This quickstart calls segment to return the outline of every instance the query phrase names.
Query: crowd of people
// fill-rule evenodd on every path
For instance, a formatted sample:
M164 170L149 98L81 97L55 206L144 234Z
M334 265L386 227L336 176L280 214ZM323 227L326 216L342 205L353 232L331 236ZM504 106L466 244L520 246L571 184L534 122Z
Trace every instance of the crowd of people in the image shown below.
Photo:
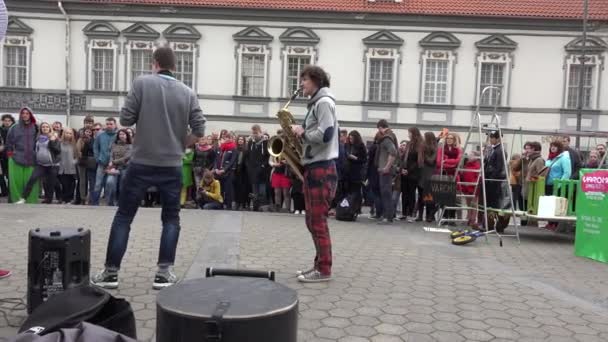
M3 115L0 139L1 163L0 196L8 196L11 203L37 203L42 196L42 203L54 203L99 205L102 194L105 205L116 205L122 182L128 169L132 143L137 138L134 128L118 129L115 117L105 119L105 126L86 115L80 130L64 127L59 123L37 122L32 110L26 107L20 110L18 122L9 114ZM400 219L433 222L437 208L430 194L430 179L434 174L457 176L467 183L476 182L482 152L486 160L486 179L504 179L505 168L497 149L502 148L496 132L490 134L488 145L483 151L464 153L459 135L444 130L436 136L433 132L421 133L417 127L409 127L407 139L398 140L386 120L379 120L377 133L372 141L365 142L357 130L340 130L339 156L336 162L338 177L338 190L332 208L346 197L360 214L363 203L370 206L370 215L383 223L390 223L396 218L397 204L401 202ZM270 155L268 145L271 135L255 123L248 134L240 134L226 130L200 138L188 137L182 169L182 186L180 202L183 207L196 207L207 210L214 209L290 212L301 215L306 211L301 181L282 160ZM597 168L604 157L607 148L601 143L588 154L587 160L583 161L579 152L570 147L570 138L566 136L552 142L545 161L540 142L526 142L523 153L510 156L510 182L517 208L524 211L529 182L541 175L546 175L547 192L552 192L553 180L558 179L576 178L580 167ZM488 192L498 194L488 196L491 207L502 207L506 195L495 181L487 185ZM150 188L142 200L144 206L153 206L161 203L156 189ZM468 184L460 189L464 194L472 194L477 187ZM477 225L477 220L472 212L467 217L470 225ZM463 157L464 171L456 175L456 170ZM447 219L455 217L455 211L446 211ZM468 197L466 201L470 204L477 199Z

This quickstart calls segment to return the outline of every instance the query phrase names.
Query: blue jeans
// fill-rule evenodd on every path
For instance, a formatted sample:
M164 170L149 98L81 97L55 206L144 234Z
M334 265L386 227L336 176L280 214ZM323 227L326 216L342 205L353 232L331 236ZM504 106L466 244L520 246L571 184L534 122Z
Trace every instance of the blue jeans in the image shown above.
M122 182L117 211L112 224L107 250L105 266L110 270L119 270L127 245L132 222L137 212L139 205L143 199L148 188L152 186L156 186L160 194L162 206L161 216L162 224L162 230L158 261L158 266L169 266L174 264L176 249L179 237L180 227L179 213L180 209L180 196L182 172L182 167L160 167L135 164L129 164L126 174Z
M393 175L389 173L390 174L385 175L383 174L379 175L379 181L380 195L382 203L383 217L386 219L391 220L394 218L395 206L393 199L392 187Z
M91 201L90 205L99 205L99 201L101 193L101 191L105 184L107 179L107 175L105 172L106 166L98 164L96 171L95 178L95 185L90 199Z
M105 190L105 194L108 207L109 206L114 206L116 201L116 197L121 177L122 179L122 177L121 173L117 175L107 175L106 179Z

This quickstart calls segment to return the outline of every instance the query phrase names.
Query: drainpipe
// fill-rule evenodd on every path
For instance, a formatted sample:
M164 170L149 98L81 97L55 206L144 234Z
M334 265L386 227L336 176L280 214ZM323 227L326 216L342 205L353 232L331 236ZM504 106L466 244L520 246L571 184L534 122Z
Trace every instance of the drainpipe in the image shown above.
M65 18L66 27L65 42L65 65L66 69L65 73L66 85L66 126L70 127L71 107L71 85L70 78L71 80L70 65L70 38L71 34L70 27L70 19L63 6L61 1L58 1L58 6L60 10Z

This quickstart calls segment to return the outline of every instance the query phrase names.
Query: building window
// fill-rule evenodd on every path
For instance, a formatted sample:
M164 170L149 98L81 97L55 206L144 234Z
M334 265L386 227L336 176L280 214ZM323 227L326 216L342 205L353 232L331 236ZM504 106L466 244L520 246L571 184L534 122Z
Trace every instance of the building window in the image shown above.
M265 56L260 54L243 54L241 58L241 96L264 96L265 84Z
M363 39L363 44L367 47L365 51L364 60L366 68L365 79L365 101L376 102L398 102L397 90L397 84L400 59L399 49L403 44L404 40L388 30L382 30L371 35Z
M4 84L8 87L27 87L28 66L27 59L28 49L24 46L4 46L5 56L5 61L4 65L5 77Z
M287 94L292 94L299 89L300 85L300 75L305 66L311 64L311 56L295 56L291 55L287 57L287 88L286 90Z
M393 76L394 60L378 59L371 59L369 65L370 70L369 77L369 101L382 102L392 102Z
M193 84L194 74L194 58L192 52L175 52L176 60L176 70L175 75L178 80L182 82L189 87L192 88Z
M477 69L476 94L476 102L483 106L508 106L511 72L513 65L513 54L517 47L517 43L506 36L501 34L495 34L482 39L474 44L479 50L476 63ZM489 86L494 87L489 89L484 92L484 89Z
M110 49L102 49L94 48L92 51L92 90L112 91L114 88L114 50Z
M570 67L568 79L568 85L567 108L578 108L579 102L579 87L582 67L579 65L571 65ZM592 109L593 78L594 66L585 65L583 79L583 109Z
M152 73L151 67L152 63L152 50L132 50L131 53L131 81L138 77Z
M505 65L504 63L482 63L481 66L480 86L479 93L481 97L480 101L481 105L488 106L499 106L503 105L502 96L502 91L505 87L504 81ZM488 90L482 94L483 90L489 86L497 87L498 89L493 88Z
M300 83L299 77L302 71L305 66L315 64L318 55L316 47L321 40L311 29L303 27L291 27L278 37L283 44L283 50L282 54L283 58L283 72L282 95L286 97L291 97L299 87Z

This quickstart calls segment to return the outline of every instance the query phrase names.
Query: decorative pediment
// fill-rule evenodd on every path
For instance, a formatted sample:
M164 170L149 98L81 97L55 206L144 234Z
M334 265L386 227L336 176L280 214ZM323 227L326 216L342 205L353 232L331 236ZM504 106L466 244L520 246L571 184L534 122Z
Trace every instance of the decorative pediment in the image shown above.
M588 36L585 45L585 51L588 53L602 53L608 49L608 44L602 39L598 37L594 36ZM583 53L583 37L579 37L569 42L565 47L566 51L572 53Z
M7 34L12 35L28 35L32 34L34 30L30 27L17 18L15 17L9 17L7 25Z
M392 47L401 46L404 42L404 40L393 33L387 30L383 30L374 34L363 39L363 43L367 45L394 46Z
M286 44L319 44L320 39L311 29L303 27L293 27L288 29L279 37L280 41Z
M438 32L433 32L428 35L419 42L419 45L424 48L428 48L431 49L435 48L448 49L456 49L461 45L461 41L454 35L450 33L441 31L436 31Z
M160 37L160 33L153 29L145 23L135 23L121 32L127 38L133 40L155 40Z
M163 31L163 35L167 40L172 41L195 41L199 40L202 36L200 32L193 26L188 24L173 24Z
M481 40L475 43L476 47L479 49L499 50L506 51L514 51L517 47L517 43L504 35L500 34L495 34Z
M83 31L88 37L95 38L116 38L121 34L113 25L108 22L102 21L94 21L85 26Z
M249 27L233 35L234 40L241 43L269 43L275 38L269 34L261 29L257 27Z

